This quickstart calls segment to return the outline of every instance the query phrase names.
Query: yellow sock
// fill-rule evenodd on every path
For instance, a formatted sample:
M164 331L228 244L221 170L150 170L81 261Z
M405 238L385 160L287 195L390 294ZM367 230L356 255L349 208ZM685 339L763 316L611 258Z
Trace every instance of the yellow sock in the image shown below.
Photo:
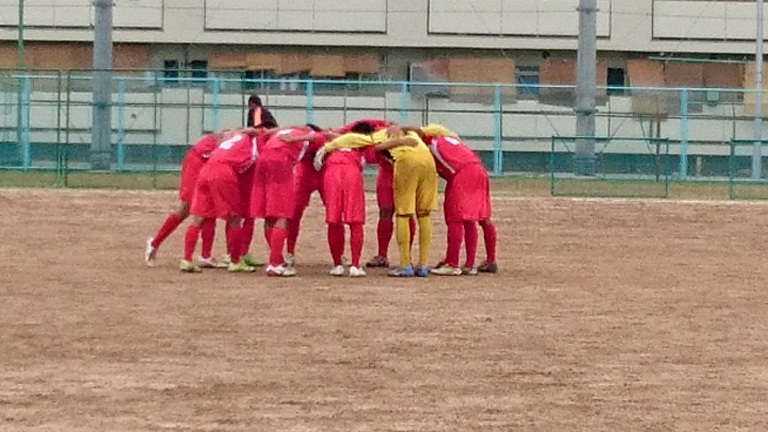
M418 224L419 252L419 265L423 266L427 265L429 257L432 233L432 228L431 219L429 215L425 216L419 216L417 220Z
M401 266L404 267L411 265L410 235L409 219L411 218L407 216L397 216L395 221L396 229L396 239L400 253Z

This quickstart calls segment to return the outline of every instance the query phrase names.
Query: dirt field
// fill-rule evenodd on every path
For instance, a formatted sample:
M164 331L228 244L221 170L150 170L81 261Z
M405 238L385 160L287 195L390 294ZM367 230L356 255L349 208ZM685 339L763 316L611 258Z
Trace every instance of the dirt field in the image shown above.
M328 256L319 202L310 209L299 245L299 278L273 280L261 275L233 275L213 270L196 276L177 272L182 236L177 231L161 249L158 268L148 269L142 263L143 241L159 224L174 200L173 192L0 189L0 347L0 431L416 431L762 431L768 429L768 292L765 260L768 205L757 203L591 200L503 197L495 200L495 218L500 228L500 274L495 276L393 280L376 270L365 280L326 277ZM433 262L439 258L445 243L441 217L437 214ZM367 224L366 258L375 248L375 224ZM259 236L255 252L266 255Z

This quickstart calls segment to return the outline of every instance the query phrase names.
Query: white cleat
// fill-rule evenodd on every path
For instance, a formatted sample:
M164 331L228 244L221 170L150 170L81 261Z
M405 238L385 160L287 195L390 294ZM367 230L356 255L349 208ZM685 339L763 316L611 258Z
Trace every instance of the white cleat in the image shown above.
M337 265L332 268L329 273L332 276L343 276L344 274L344 269L343 265Z
M349 276L352 277L365 277L367 274L363 269L353 266L352 265L349 269Z
M152 246L153 238L151 237L146 240L145 246L145 252L144 256L145 262L148 267L155 267L155 259L157 250Z
M288 267L282 264L275 266L271 265L267 266L266 271L267 276L274 277L289 277L296 276L297 273L295 269L291 267Z
M219 263L215 258L211 257L205 258L201 256L197 258L197 263L200 268L227 268L229 264Z

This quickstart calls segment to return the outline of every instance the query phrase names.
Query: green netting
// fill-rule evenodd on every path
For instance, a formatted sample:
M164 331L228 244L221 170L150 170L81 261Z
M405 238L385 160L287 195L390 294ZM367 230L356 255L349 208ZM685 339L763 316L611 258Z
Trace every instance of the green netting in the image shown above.
M642 197L665 198L669 196L669 140L665 138L639 137L598 137L552 136L550 158L550 188L552 196L597 197ZM594 158L577 157L576 146L579 140L589 141L594 140ZM627 158L626 153L641 153L632 158ZM587 170L583 169L585 164L591 167Z

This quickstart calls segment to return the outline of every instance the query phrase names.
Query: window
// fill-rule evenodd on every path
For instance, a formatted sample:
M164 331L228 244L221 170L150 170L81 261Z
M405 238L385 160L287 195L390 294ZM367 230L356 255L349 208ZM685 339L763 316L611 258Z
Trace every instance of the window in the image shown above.
M165 60L163 64L163 82L169 84L178 84L179 80L179 60Z
M518 85L518 95L519 99L536 99L539 93L539 70L539 66L520 66L515 69L516 81Z
M608 95L625 95L625 89L611 88L609 87L623 87L626 85L625 78L625 70L622 68L608 68L607 79L607 86L610 88L606 91Z
M191 77L194 79L201 79L205 80L208 76L208 62L205 60L192 60L189 65L191 70Z

